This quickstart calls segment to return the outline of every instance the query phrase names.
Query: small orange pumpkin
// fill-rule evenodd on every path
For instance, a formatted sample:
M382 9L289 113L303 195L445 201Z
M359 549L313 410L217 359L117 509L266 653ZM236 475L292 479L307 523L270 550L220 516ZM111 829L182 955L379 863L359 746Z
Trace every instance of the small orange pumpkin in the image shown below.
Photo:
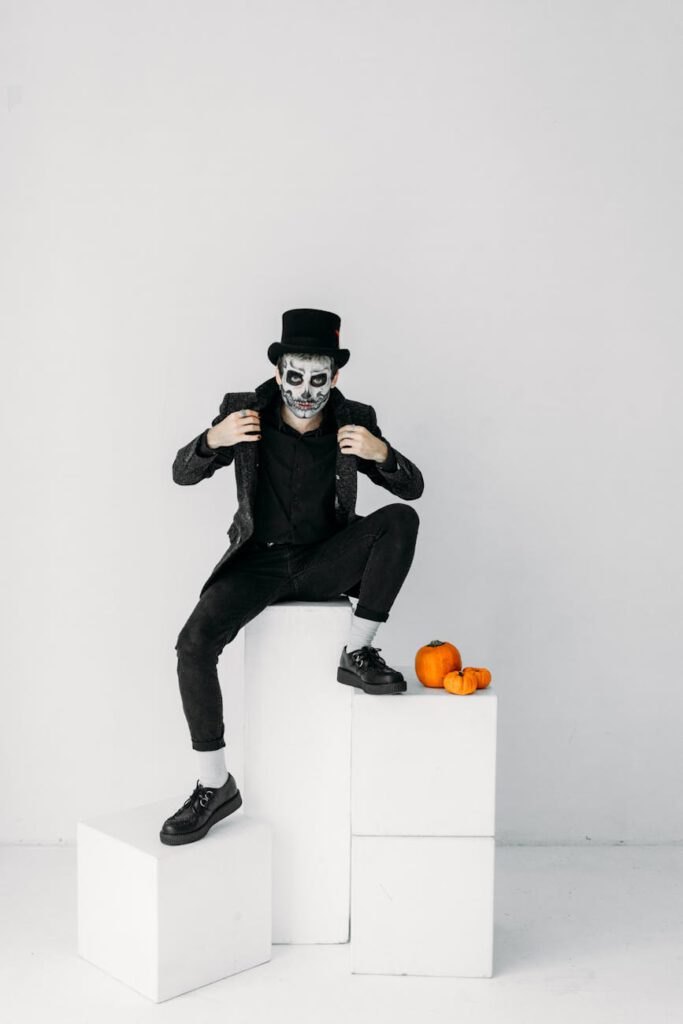
M428 687L443 687L444 676L448 673L462 668L462 662L459 650L452 643L433 640L417 651L415 658L415 673L422 684Z
M492 678L491 673L487 668L480 667L474 669L478 676L478 688L481 689L486 688L490 683Z
M477 682L478 678L477 670L471 667L466 667L464 670L448 672L444 678L444 687L448 692L460 695L468 695L476 691L478 688Z

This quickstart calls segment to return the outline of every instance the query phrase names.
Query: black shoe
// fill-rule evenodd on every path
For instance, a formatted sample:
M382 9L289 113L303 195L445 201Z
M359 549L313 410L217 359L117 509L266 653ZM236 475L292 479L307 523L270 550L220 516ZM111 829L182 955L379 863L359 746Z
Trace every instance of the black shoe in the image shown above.
M204 837L212 826L232 813L242 805L242 799L233 776L229 772L227 781L220 787L204 787L199 780L193 792L178 810L165 821L159 834L161 842L168 845L179 845L196 841Z
M362 688L366 693L382 694L406 692L407 685L402 673L389 667L378 652L381 648L364 646L349 653L344 645L337 673L337 680L342 683Z

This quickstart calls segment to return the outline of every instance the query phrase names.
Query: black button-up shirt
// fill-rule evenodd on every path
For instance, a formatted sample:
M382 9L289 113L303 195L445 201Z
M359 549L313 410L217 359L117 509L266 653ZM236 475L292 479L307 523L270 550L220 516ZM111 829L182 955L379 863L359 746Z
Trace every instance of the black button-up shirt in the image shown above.
M310 543L325 539L338 530L334 504L337 443L337 427L329 402L323 408L321 424L317 428L301 433L285 422L281 415L282 399L278 393L275 400L263 409L260 416L262 438L259 443L259 467L254 509L254 540L259 542L294 543Z

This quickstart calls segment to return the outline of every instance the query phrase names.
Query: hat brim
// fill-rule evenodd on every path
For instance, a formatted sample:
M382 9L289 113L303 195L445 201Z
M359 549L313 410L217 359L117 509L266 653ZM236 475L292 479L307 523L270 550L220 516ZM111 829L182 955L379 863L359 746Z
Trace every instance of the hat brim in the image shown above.
M272 364L276 364L280 356L286 352L300 352L304 351L302 347L297 347L296 344L290 344L279 342L273 342L269 347L267 351L268 357ZM322 347L311 350L312 354L323 354L330 355L334 360L337 366L341 368L347 363L350 356L350 350L343 348L331 348Z

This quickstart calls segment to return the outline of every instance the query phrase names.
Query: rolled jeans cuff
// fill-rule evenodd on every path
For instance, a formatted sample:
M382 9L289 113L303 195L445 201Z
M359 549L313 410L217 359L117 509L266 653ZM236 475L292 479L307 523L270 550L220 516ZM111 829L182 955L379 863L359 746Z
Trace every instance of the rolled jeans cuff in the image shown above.
M389 612L385 611L380 611L370 608L366 605L358 601L354 614L359 617L365 618L379 622L386 622L389 616Z
M198 741L192 740L192 746L194 750L203 751L211 751L220 749L226 746L223 736L217 739L206 741Z

